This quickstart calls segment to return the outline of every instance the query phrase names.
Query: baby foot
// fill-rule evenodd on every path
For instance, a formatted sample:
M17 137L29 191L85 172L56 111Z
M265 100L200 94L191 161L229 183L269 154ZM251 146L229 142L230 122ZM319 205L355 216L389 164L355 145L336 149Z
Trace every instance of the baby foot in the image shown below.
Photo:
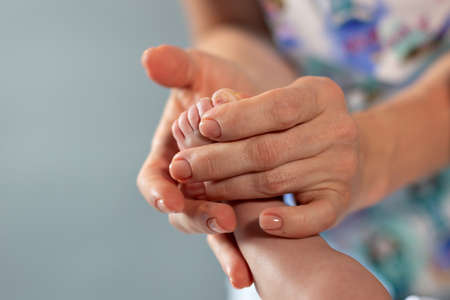
M202 98L194 105L180 115L177 120L175 120L172 126L172 133L177 143L180 150L196 147L214 142L202 136L199 130L199 124L203 114L215 106L226 103L236 101L242 97L240 94L230 89L224 88L215 92L211 98Z
M201 98L196 104L191 106L188 110L182 113L174 122L172 126L172 133L177 143L180 150L196 147L212 143L214 142L202 136L199 130L200 121L203 114L215 106L239 100L244 96L230 89L224 88L215 92L211 98ZM205 199L205 190L203 182L198 182L196 183L188 183L181 186L184 193L189 197L200 199Z

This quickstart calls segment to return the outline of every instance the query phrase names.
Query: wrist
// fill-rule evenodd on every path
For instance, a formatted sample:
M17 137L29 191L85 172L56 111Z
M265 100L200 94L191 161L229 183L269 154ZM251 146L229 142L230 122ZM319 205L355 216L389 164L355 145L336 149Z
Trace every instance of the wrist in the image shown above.
M354 201L356 210L368 207L375 204L388 194L390 180L388 171L390 163L395 147L395 140L392 136L392 130L390 130L382 116L372 109L364 112L359 112L353 115L355 121L359 130L359 168L357 176L354 181L353 192Z

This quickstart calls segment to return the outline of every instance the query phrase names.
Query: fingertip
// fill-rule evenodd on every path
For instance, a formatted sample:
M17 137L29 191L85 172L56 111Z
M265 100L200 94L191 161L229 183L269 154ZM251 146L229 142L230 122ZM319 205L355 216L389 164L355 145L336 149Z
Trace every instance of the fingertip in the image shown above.
M259 218L260 228L269 234L289 238L304 238L318 234L332 227L336 222L336 214L332 205L329 205L328 201L322 199L306 204L292 207L284 206L280 207L268 208L262 211Z
M230 282L234 288L238 289L242 289L251 286L252 282L252 278L248 268L246 266L244 267L235 267L234 269L230 269L230 272L227 274Z
M283 219L280 215L280 212L277 211L272 209L265 209L260 213L259 218L259 224L261 228L262 229L267 232L273 234L277 232L282 230L284 224Z
M189 56L185 50L174 46L166 45L161 45L161 46L150 48L144 51L141 60L143 66L147 72L147 74L151 79L159 84L169 87L183 87L189 84L189 83L192 78L192 63Z
M214 216L221 227L228 232L233 232L235 229L237 224L236 215L233 209L230 205L226 204L219 203L213 207L211 211L211 215Z
M290 221L288 212L285 211L284 208L275 208L268 208L262 211L259 216L259 225L261 229L265 232L270 235L283 237L290 238L301 238L306 236L301 233L302 229L298 230L296 227L293 233L292 230L292 226Z
M158 189L155 188L151 189L149 194L150 196L148 202L153 206L160 211L164 213L178 213L183 211L185 205L184 201L184 197L179 189L175 186L171 186L161 187Z

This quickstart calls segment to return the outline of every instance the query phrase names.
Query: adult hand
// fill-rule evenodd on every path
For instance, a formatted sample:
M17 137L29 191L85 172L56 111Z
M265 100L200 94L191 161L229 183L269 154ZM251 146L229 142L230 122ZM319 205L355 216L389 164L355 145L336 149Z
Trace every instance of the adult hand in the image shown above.
M232 88L250 95L256 94L259 90L247 74L233 63L197 50L183 50L179 48L170 46L161 46L145 51L142 58L142 63L150 78L157 83L164 86L173 88L158 128L152 142L152 148L138 175L137 184L140 191L148 202L162 212L169 213L169 219L172 225L184 232L191 233L221 233L233 231L236 225L236 219L233 209L227 204L192 199L186 198L180 190L177 183L169 176L169 165L174 155L179 151L170 129L173 121L201 97L209 96L219 88L227 87ZM215 253L225 272L235 287L243 287L251 284L251 276L246 263L231 237L226 235L216 234L208 236L208 242Z
M302 205L294 207L280 207L268 208L261 213L259 221L262 228L269 234L287 237L303 237L319 233L329 228L354 208L352 200L357 192L357 182L360 160L358 129L355 122L347 110L344 95L339 86L330 79L318 77L303 77L286 87L272 90L250 98L216 107L204 114L200 124L200 131L205 137L221 142L181 151L173 157L170 174L180 182L206 182L205 191L207 199L225 200L267 198L294 192L296 200ZM187 178L182 178L182 174L192 174ZM182 166L190 166L190 170L184 170ZM185 160L187 164L178 162Z

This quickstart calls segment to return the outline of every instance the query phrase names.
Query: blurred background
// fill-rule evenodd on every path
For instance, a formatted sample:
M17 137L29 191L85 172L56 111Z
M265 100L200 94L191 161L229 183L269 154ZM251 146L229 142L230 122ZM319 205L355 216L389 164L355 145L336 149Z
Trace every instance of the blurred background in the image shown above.
M167 217L150 208L137 191L135 182L138 171L149 149L149 144L169 91L150 83L140 65L140 55L147 47L165 43L188 46L188 36L182 12L177 1L134 0L124 1L13 0L0 2L0 295L0 299L109 299L225 299L225 278L202 236L187 236L179 233L168 224Z

